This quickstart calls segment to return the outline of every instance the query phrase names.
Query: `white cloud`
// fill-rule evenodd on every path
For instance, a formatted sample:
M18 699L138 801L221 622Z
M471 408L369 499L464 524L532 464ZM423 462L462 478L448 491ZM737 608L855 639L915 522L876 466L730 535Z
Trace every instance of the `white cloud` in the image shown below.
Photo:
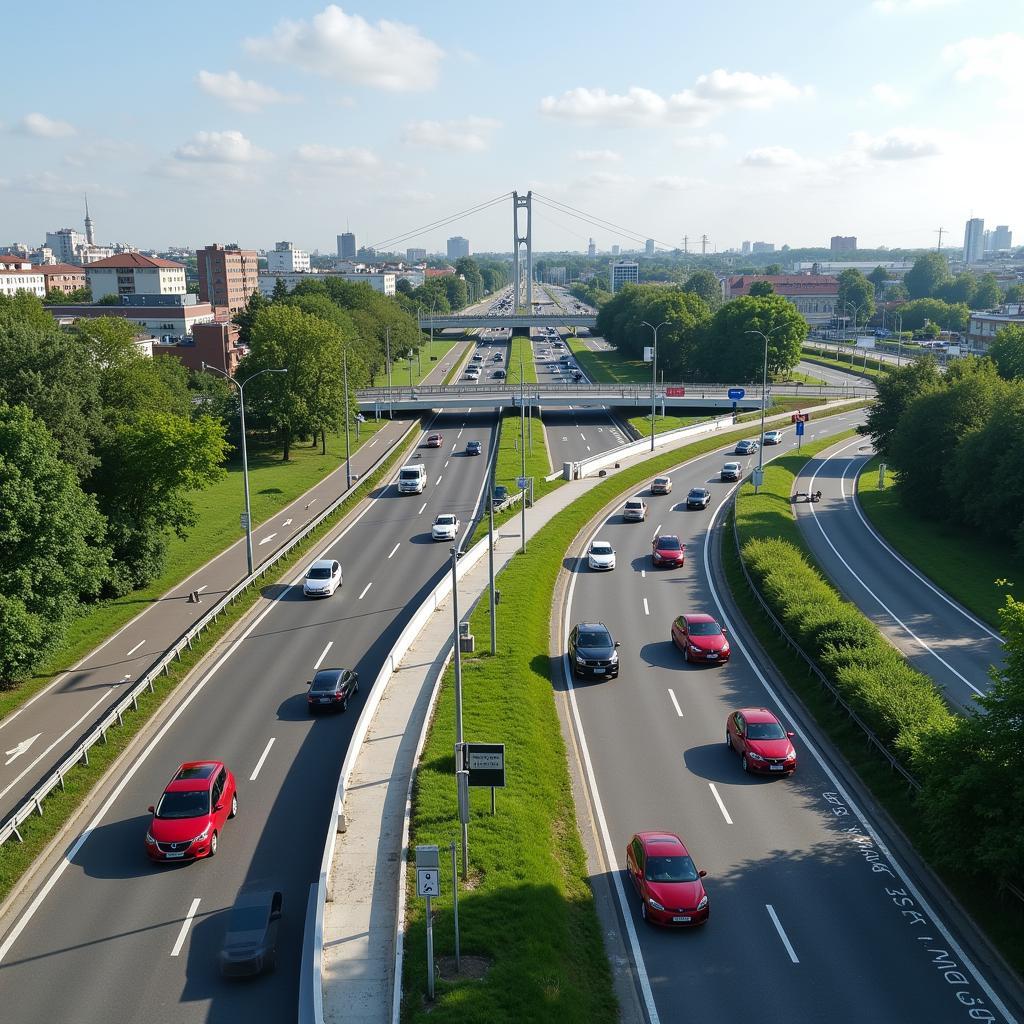
M199 131L192 140L179 147L174 153L174 157L179 160L193 162L237 164L245 164L265 160L270 155L257 147L238 130L229 130L220 132Z
M403 128L402 141L409 145L466 152L481 151L488 148L490 134L500 123L489 118L470 117L465 119L444 122L429 120L407 123Z
M92 195L120 198L124 195L123 191L92 182L69 182L48 170L44 170L14 179L6 179L0 186L22 193L52 196L66 195L79 197L86 192Z
M593 150L576 150L573 155L574 159L585 162L592 162L615 163L621 162L622 158L621 154L609 149L595 149Z
M223 73L218 73L200 70L196 77L197 84L202 91L221 100L234 109L244 112L257 112L267 105L286 101L288 98L273 88L252 80L245 80L234 70Z
M697 125L703 124L712 118L736 109L767 109L781 102L809 96L814 93L809 87L799 88L779 74L759 75L748 72L730 72L724 69L717 69L708 74L699 76L692 87L665 97L649 89L633 86L624 94L609 93L603 88L578 87L567 91L559 97L549 96L541 100L540 109L543 114L577 120L628 123L645 123L668 120Z
M319 144L306 144L298 147L296 154L299 160L306 163L346 168L356 170L375 168L380 162L378 157L371 150L360 147L335 147Z
M899 161L919 159L937 155L943 151L939 140L912 129L896 129L879 136L870 136L865 133L854 133L852 140L854 147L872 160L891 161Z
M945 47L942 54L945 61L955 67L954 78L960 83L968 83L980 80L990 80L1003 89L1002 102L1006 105L1016 105L1021 103L1021 92L1024 88L1024 36L1016 33L1005 33L993 36L968 38Z
M872 8L883 14L910 14L924 12L935 9L959 4L962 0L873 0Z
M423 36L416 27L396 21L382 20L374 25L358 15L350 15L332 3L310 20L281 20L269 37L247 39L245 45L248 51L258 57L296 66L308 72L353 83L393 91L413 91L431 87L436 83L439 63L445 53L437 44Z
M697 183L690 179L684 177L671 175L658 176L654 178L651 183L654 188L664 191L679 192L687 191L693 189Z
M782 146L767 146L748 151L740 161L744 166L777 168L788 167L792 168L802 166L803 158L793 150Z
M908 105L910 101L910 95L887 83L881 82L873 85L870 91L872 100L879 104L893 108L902 108Z
M726 137L720 133L706 133L679 137L673 141L674 148L686 150L715 150L724 147L727 141Z
M570 184L570 191L578 189L591 189L612 188L633 183L630 177L611 172L601 171L596 171L577 179Z
M21 134L43 138L59 138L71 136L76 134L76 128L67 122L50 118L38 112L32 112L23 117L13 130Z

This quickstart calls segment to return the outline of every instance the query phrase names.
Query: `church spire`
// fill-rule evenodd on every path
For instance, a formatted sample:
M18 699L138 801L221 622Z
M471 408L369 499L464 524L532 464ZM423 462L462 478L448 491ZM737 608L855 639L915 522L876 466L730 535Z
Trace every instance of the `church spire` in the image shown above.
M90 216L89 212L87 194L85 196L85 231L87 243L90 245L95 245L93 221Z

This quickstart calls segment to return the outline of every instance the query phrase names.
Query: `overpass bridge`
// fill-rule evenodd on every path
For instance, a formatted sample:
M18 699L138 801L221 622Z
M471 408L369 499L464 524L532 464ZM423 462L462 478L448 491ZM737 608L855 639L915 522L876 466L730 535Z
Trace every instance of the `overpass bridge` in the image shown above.
M521 401L540 407L610 407L650 410L652 399L651 388L636 384L548 383L527 385L469 382L443 385L368 388L356 391L356 401L361 411L376 414L398 411L405 413L433 410L519 408ZM760 385L748 387L744 398L734 401L729 396L730 386L721 384L670 384L657 386L655 400L659 411L711 415L734 409L742 412L761 409L762 391ZM766 397L788 396L837 399L871 396L873 388L854 385L820 386L814 387L797 384L769 386Z
M596 327L597 316L593 313L529 314L489 315L481 314L421 316L417 321L421 330L468 329L480 328L491 329L510 328L524 330L535 327L586 327L592 329Z

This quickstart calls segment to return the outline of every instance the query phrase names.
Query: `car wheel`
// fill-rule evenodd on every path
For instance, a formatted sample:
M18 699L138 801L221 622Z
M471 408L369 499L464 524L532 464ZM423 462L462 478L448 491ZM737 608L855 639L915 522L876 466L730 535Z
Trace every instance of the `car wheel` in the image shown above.
M341 705L341 710L343 713L347 711L348 703L348 699L347 697L342 700Z
M211 836L208 856L212 858L216 855L218 847L218 834L215 830Z
M238 805L237 792L235 792L232 797L230 810L229 814L229 818L233 818L236 817L238 810Z
M641 898L640 903L640 915L642 919L645 923L649 923L648 910L645 899Z
M726 733L725 742L728 749L732 750L731 734L727 731Z
M690 654L687 646L683 648L684 661L688 663L690 662Z
M741 766L743 771L749 773L750 769L748 760L744 753L741 756Z

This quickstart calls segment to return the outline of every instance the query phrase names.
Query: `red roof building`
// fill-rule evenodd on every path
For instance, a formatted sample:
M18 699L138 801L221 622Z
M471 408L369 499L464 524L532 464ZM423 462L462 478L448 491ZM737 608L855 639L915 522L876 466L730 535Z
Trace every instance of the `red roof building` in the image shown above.
M732 275L723 280L723 298L727 301L737 297L749 295L751 286L758 282L768 282L772 287L774 292L792 302L810 324L827 322L835 315L838 299L838 278L827 275L751 275Z
M91 263L85 268L94 302L108 296L186 294L185 268L183 264L133 252L116 255Z

